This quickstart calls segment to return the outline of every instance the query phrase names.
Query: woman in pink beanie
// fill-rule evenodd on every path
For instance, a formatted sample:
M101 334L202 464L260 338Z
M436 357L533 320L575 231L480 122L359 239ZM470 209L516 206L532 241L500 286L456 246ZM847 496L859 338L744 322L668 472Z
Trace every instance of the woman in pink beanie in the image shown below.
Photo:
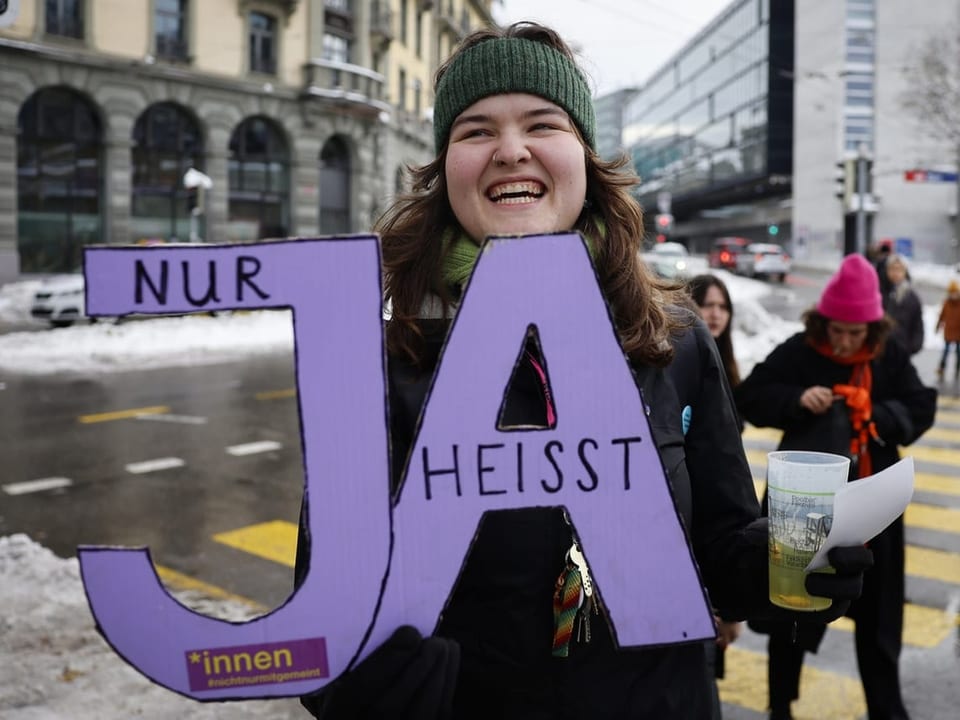
M899 461L898 446L910 445L933 424L937 391L922 384L906 350L898 343L886 342L892 326L883 309L876 270L861 255L849 255L829 280L817 304L803 315L805 329L775 348L733 392L742 418L758 427L774 427L784 430L779 449L803 449L851 456L851 479L866 477ZM909 718L901 697L898 666L902 632L904 593L904 529L901 517L870 542L875 565L865 573L862 596L852 603L848 615L856 621L855 645L870 720L901 720ZM797 698L804 651L816 651L827 627L803 624L795 637L792 625L770 624L755 629L769 633L768 658L771 719L790 719L790 703Z

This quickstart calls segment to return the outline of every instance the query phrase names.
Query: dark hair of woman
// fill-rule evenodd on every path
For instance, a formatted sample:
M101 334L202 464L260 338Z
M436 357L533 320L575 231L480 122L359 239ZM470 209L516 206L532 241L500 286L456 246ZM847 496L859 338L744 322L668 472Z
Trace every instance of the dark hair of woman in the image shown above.
M614 161L602 161L574 127L586 155L587 199L573 229L580 232L591 244L594 264L623 348L633 361L664 367L674 355L669 338L689 321L682 314L667 312L668 305L683 305L683 291L654 277L640 260L639 251L644 232L642 210L628 190L640 181L627 167L629 160L625 155ZM446 146L436 159L424 166L408 168L412 182L411 192L400 195L374 226L381 237L386 298L391 302L392 321L387 325L387 345L391 353L404 353L416 362L420 360L423 332L417 321L425 301L434 295L447 308L456 301L458 289L445 286L441 272L446 254L456 233L464 234L449 204L445 176ZM544 43L575 61L571 48L552 30L533 23L517 23L504 29L488 29L459 47L457 53L491 39L502 37L522 38ZM452 58L438 69L434 88L450 64Z
M720 335L715 338L716 343L727 375L728 383L732 389L740 383L739 368L735 357L732 341L732 332L734 309L728 289L723 281L711 274L702 274L694 277L688 282L688 290L694 302L698 307L702 307L706 301L706 295L711 287L716 287L722 295L729 312L729 321Z
M819 344L828 342L827 326L832 321L814 308L810 308L801 316L807 338L814 343ZM867 336L863 345L871 351L881 352L886 341L893 327L893 322L887 314L880 320L867 323Z

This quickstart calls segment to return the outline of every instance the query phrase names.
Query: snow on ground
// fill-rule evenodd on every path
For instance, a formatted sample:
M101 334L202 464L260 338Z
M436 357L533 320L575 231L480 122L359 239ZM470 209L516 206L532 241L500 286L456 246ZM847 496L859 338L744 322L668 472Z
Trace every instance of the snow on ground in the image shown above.
M0 537L0 715L6 720L127 720L134 717L165 720L229 718L235 720L307 718L296 700L249 701L238 703L198 703L153 684L119 658L96 632L84 596L76 558L62 560L24 535ZM196 316L129 321L119 324L97 323L52 330L14 332L0 335L0 389L4 373L105 373L164 366L218 362L255 353L291 352L293 339L289 312L259 311L214 317ZM790 292L789 287L774 286L718 271L731 291L735 309L734 344L743 375L781 341L801 328L800 323L775 318L760 305L759 298L770 291ZM0 324L30 327L29 303L40 281L25 281L0 287ZM252 616L257 610L237 603L181 593L176 596L185 604L213 616L236 620ZM912 265L913 280L944 288L957 274L953 267ZM926 306L927 346L939 348L942 341L932 332L939 307ZM706 266L695 260L693 272L706 272Z

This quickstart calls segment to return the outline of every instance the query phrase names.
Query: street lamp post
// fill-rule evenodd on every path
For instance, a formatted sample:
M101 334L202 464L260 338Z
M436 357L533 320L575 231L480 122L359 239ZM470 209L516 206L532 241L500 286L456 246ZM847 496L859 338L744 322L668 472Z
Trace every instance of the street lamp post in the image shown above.
M856 241L856 253L865 255L868 246L867 229L867 217L866 202L867 196L870 191L869 184L869 162L868 149L866 143L859 143L856 161L856 185L857 201L855 243Z

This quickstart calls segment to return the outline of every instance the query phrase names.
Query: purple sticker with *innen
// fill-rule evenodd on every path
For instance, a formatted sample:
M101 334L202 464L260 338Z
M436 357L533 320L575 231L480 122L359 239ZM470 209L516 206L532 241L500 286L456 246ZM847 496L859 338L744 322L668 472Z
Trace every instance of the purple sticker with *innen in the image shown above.
M284 642L188 650L185 655L191 691L219 690L241 686L271 685L288 682L325 678L329 675L325 638L311 638Z

